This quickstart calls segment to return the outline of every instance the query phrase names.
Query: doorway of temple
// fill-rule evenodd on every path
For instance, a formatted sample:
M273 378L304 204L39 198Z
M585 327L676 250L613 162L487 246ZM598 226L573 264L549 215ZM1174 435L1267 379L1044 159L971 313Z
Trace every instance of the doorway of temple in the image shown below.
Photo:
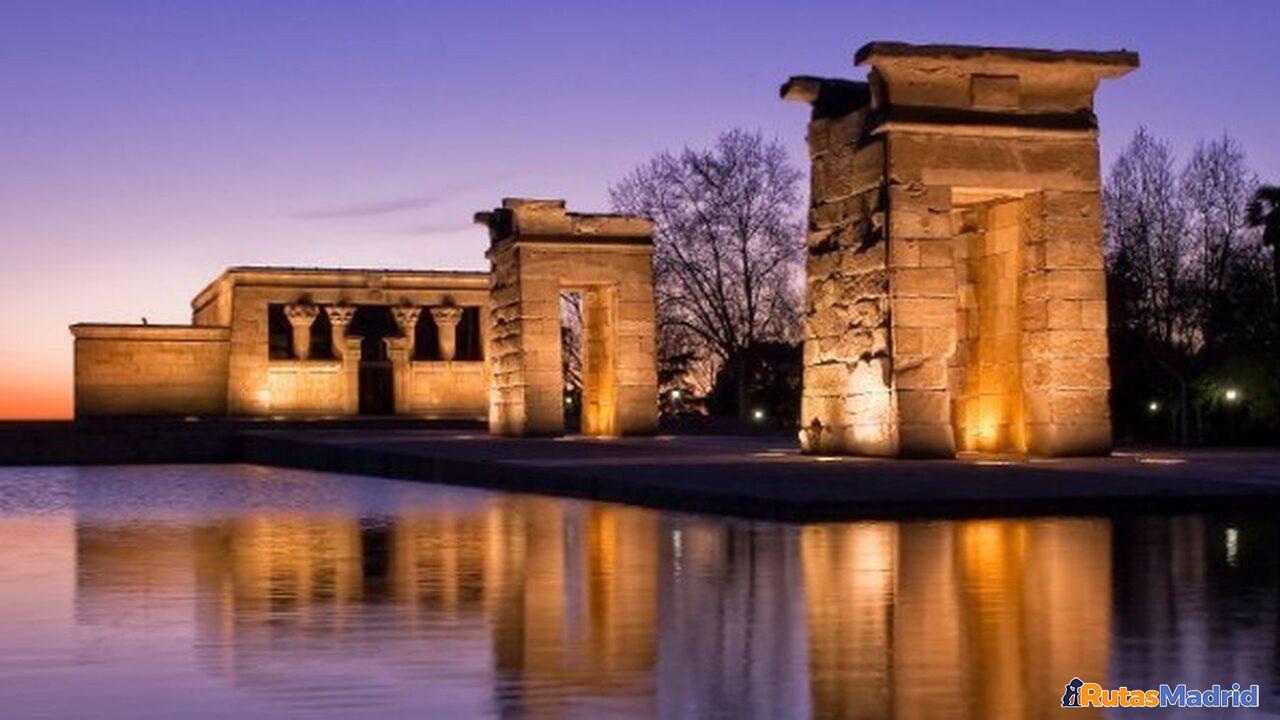
M361 357L358 375L359 415L390 415L394 413L394 384L392 364L388 356L385 338L399 336L400 332L388 306L362 305L356 311L347 334L361 337Z

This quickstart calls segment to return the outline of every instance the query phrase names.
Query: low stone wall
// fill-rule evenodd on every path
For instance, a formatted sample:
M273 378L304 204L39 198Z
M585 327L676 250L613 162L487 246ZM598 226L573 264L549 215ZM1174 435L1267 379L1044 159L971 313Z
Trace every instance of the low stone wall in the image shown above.
M220 415L226 413L227 379L230 330L225 327L78 324L73 326L75 375L75 412L78 417L110 415Z
M437 418L483 418L487 416L488 400L488 382L483 361L412 361L410 365L410 376L407 407L403 408L408 414Z

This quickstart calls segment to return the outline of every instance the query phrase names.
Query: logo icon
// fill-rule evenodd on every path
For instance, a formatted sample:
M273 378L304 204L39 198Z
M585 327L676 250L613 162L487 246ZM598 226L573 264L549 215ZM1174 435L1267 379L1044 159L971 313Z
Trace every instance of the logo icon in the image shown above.
M1066 684L1061 704L1062 708L1078 708L1082 707L1080 695L1083 682L1079 677L1076 677Z

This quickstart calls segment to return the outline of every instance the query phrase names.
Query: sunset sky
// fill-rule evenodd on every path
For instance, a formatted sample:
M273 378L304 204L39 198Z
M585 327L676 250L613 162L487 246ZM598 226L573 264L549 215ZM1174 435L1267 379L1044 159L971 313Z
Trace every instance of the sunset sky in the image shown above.
M471 214L509 195L565 197L576 210L606 209L608 184L657 150L709 142L719 131L740 125L781 139L801 164L806 109L777 100L778 84L793 73L862 77L852 65L853 50L870 39L1139 51L1143 68L1102 88L1097 98L1105 162L1141 123L1185 154L1197 139L1229 132L1242 142L1253 168L1271 182L1280 181L1280 55L1278 2L1063 3L879 2L511 2L80 2L7 0L0 4L0 193L0 417L66 417L71 413L71 338L66 327L74 321L188 322L190 297L228 265L257 264L482 269L485 231L470 224Z

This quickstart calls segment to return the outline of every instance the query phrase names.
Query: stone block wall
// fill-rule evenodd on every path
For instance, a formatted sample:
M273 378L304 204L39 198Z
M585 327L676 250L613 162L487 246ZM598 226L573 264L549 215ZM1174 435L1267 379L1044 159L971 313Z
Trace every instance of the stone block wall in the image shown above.
M199 327L136 325L102 325L80 324L71 327L74 338L75 412L77 417L112 415L215 415L225 413L229 330L224 327Z
M359 356L340 360L274 360L269 363L267 371L267 389L269 400L266 409L268 413L291 415L351 415L358 412L358 372Z
M801 443L806 452L947 457L964 450L1063 455L1104 453L1110 449L1105 295L1097 134L1091 99L1100 79L1120 75L1137 65L1133 54L873 43L858 52L858 61L872 66L867 83L799 77L783 85L784 98L808 102L813 108L808 137L812 168Z
M409 397L407 410L409 414L431 417L469 419L487 417L489 385L484 361L414 361L410 364L411 378L408 389Z
M870 455L893 455L897 449L897 428L892 395L890 354L889 249L886 233L885 143L863 135L867 112L860 110L834 116L814 118L807 137L812 161L810 222L807 240L807 304L804 329L804 371L801 410L801 444L806 451L823 453L847 451Z
M502 435L554 435L564 432L564 382L562 358L560 302L561 292L581 293L584 301L584 382L583 433L602 436L648 434L657 430L656 338L652 276L651 224L645 220L620 216L567 213L563 201L506 199L502 207L477 215L477 221L489 226L493 243L491 248L489 356L491 365L490 432Z

